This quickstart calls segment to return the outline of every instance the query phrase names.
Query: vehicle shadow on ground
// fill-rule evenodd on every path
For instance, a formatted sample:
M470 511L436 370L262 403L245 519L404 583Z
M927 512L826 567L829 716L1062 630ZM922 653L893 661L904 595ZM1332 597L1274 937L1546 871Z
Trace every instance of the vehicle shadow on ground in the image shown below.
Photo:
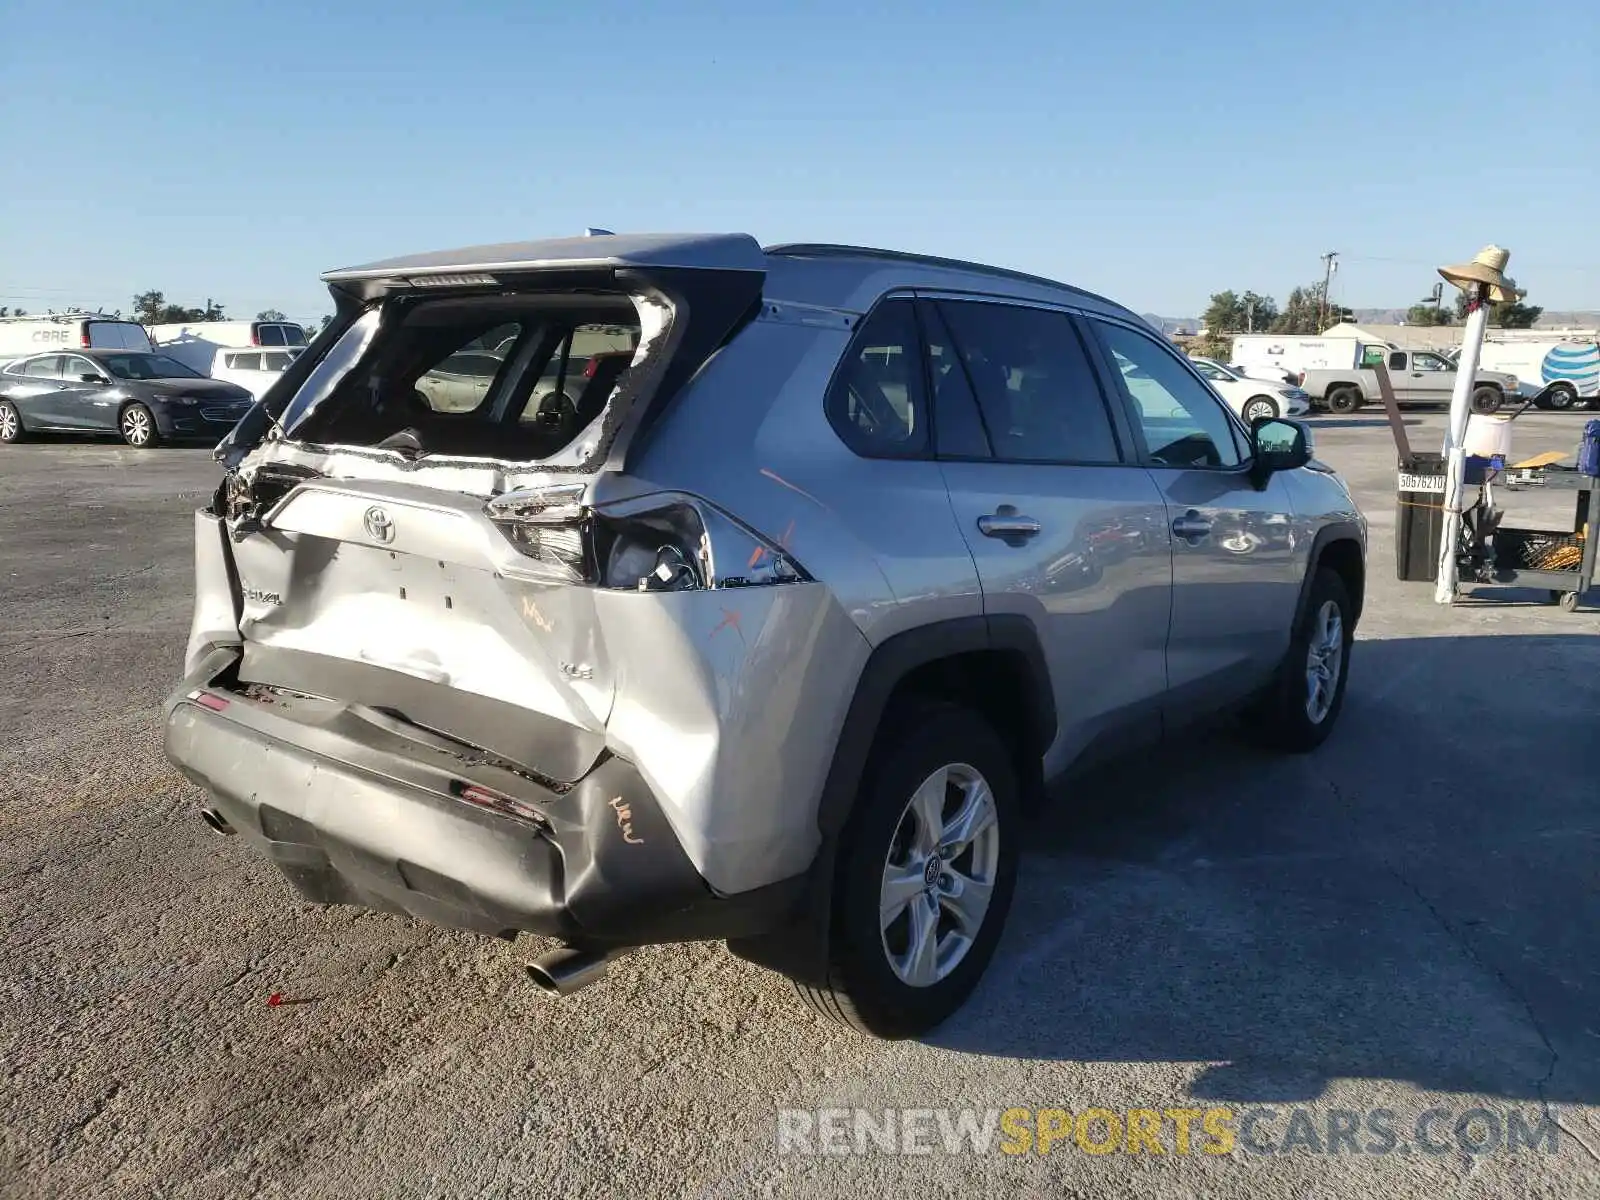
M1197 1063L1194 1096L1233 1101L1277 1102L1315 1098L1335 1077L1394 1078L1427 1089L1568 1102L1600 1102L1600 804L1600 747L1592 715L1600 708L1600 640L1590 615L1572 634L1359 641L1342 726L1316 754L1286 757L1255 749L1234 725L1182 733L1159 752L1074 780L1033 826L1005 939L971 1003L928 1040L939 1046L987 1055L1076 1061Z

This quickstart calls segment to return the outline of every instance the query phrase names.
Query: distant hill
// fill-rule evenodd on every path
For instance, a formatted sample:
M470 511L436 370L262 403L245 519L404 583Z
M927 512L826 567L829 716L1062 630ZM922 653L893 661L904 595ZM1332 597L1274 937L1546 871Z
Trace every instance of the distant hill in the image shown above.
M1536 324L1536 328L1600 328L1600 310L1546 310ZM1407 308L1359 308L1354 310L1356 324L1398 325L1404 322Z
M1162 317L1152 313L1140 313L1141 318L1153 326L1166 332L1171 333L1182 331L1192 333L1198 331L1201 325L1201 319L1197 317L1176 318L1168 317Z

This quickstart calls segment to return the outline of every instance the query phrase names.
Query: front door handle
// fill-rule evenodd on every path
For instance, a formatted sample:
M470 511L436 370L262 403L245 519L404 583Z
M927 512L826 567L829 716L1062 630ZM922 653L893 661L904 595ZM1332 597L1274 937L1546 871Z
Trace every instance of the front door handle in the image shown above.
M1021 514L1013 505L1000 505L995 514L978 517L977 524L981 533L987 536L1013 542L1033 537L1041 531L1042 525L1037 519Z
M1210 534L1213 524L1212 519L1191 508L1182 516L1175 519L1172 524L1173 534L1193 545Z

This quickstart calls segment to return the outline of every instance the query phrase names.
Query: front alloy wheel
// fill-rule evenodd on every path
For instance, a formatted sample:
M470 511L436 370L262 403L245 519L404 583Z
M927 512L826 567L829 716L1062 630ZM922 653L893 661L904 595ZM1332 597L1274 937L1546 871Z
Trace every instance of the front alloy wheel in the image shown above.
M128 445L138 449L144 449L156 444L157 434L153 417L149 410L142 405L136 404L128 407L123 413L120 420L120 430L124 440Z
M1329 599L1324 601L1314 616L1307 645L1305 714L1312 724L1321 724L1331 712L1341 680L1344 651L1344 630L1342 614L1337 600Z
M1261 419L1274 419L1279 415L1277 406L1270 398L1263 396L1256 396L1247 401L1243 409L1242 416L1247 426L1253 426L1254 422Z
M1000 838L994 795L979 770L965 763L950 763L930 774L917 789L901 816L885 864L879 910L883 949L896 976L910 987L928 987L948 977L970 950L988 912L999 868Z

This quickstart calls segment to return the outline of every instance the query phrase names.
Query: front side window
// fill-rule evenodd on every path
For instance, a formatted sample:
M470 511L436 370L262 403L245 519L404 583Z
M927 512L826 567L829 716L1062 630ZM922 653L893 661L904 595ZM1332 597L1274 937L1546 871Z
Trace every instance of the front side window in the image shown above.
M869 457L921 457L929 448L927 408L923 385L919 334L911 301L895 299L879 305L860 329L834 379L825 402L830 424L854 452Z
M1116 465L1121 461L1110 418L1090 363L1069 315L1036 308L982 302L940 301L938 307L954 340L967 377L976 396L995 456L1007 460Z
M1447 372L1451 370L1450 364L1443 359L1433 354L1422 353L1412 355L1413 369L1421 371L1436 372Z
M262 369L274 372L283 372L293 360L294 355L286 351L284 352L265 352L261 357L263 361Z
M1235 377L1215 364L1196 360L1192 362L1198 373L1210 381L1232 381Z
M1176 357L1153 340L1122 325L1092 319L1092 323L1119 378L1152 462L1158 466L1230 468L1241 463L1232 423L1220 402L1203 383L1190 374Z
M228 364L232 369L254 371L261 369L261 353L241 353L228 356Z
M74 382L82 381L84 376L92 376L96 379L103 378L103 372L93 363L86 359L76 356L68 356L63 369L63 377Z

